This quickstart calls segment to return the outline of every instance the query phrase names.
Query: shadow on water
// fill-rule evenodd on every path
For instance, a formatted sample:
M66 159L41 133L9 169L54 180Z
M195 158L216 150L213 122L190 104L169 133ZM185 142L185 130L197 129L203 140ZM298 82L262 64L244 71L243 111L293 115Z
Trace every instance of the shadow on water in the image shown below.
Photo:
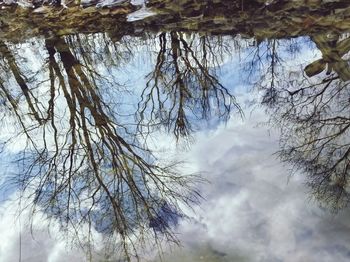
M191 135L209 122L217 124L226 121L231 117L241 117L243 113L233 94L233 88L225 86L220 80L219 70L227 57L238 51L247 50L253 55L248 58L249 72L241 76L256 79L254 85L262 95L260 103L271 116L270 123L281 129L279 158L305 173L312 196L335 211L349 204L350 130L348 81L350 77L348 58L350 43L346 30L348 4L341 2L307 6L297 3L292 7L284 1L274 1L269 5L256 1L214 1L204 5L191 2L151 1L146 6L156 14L139 21L127 23L127 16L138 8L128 3L108 9L74 5L66 10L49 6L41 12L10 6L1 11L5 15L0 18L0 45L1 69L0 90L2 125L13 129L13 136L2 138L2 152L12 152L11 157L19 169L7 183L18 185L33 215L40 212L59 221L63 231L73 233L78 244L85 249L91 260L95 234L100 233L103 237L103 242L110 253L118 251L126 261L142 260L141 250L160 248L163 241L179 243L176 232L179 220L187 217L184 210L198 204L202 199L197 186L203 181L199 174L184 174L180 171L181 163L163 161L148 147L148 139L160 130L174 137L177 142L190 141ZM298 36L303 36L306 44L313 45L322 53L322 58L311 62L299 71L291 71L280 56L280 43L287 43L290 52L298 53ZM120 81L123 67L138 53L149 54L153 69L146 74L144 86L128 86ZM203 261L227 261L225 254L198 252L182 258L191 261L203 256ZM19 15L18 30L21 34L13 34L13 14ZM76 11L77 19L56 20L58 12L66 18ZM232 18L232 11L240 15ZM253 14L257 17L253 20L248 16ZM236 38L238 34L249 39ZM269 18L275 23L267 24Z

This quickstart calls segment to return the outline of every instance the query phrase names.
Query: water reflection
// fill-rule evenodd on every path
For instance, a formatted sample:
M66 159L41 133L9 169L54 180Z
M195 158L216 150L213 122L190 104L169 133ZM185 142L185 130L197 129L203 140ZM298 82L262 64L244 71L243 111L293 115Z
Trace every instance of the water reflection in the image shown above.
M192 126L197 119L202 120L208 120L213 112L219 120L225 121L229 118L232 107L239 110L239 106L235 101L234 97L227 88L222 85L215 74L216 69L219 64L224 45L219 39L206 36L196 37L188 43L183 33L173 31L168 34L164 33L159 34L158 38L159 44L159 50L154 70L147 76L148 80L145 88L142 92L137 113L142 122L147 114L146 127L157 126L161 124L165 126L167 131L173 133L176 138L183 137L188 137L193 131Z
M149 79L139 101L135 112L136 122L130 124L130 113L127 118L122 112L129 107L121 102L128 91L113 76L117 71L99 64L103 61L109 61L112 66L125 61L122 52L118 52L114 43L100 35L93 37L75 36L64 38L43 39L39 46L42 62L38 71L32 72L24 68L26 58L17 53L15 47L1 42L2 67L10 74L1 84L3 109L10 117L2 119L4 125L11 124L16 126L14 134L2 146L7 147L17 140L25 144L16 157L21 168L11 181L18 184L27 194L33 213L43 212L48 216L59 220L63 229L72 228L82 245L89 248L93 230L103 234L108 243L118 242L115 247L120 248L123 256L129 261L133 255L137 257L139 246L148 246L163 240L178 242L173 228L184 215L180 205L190 206L198 202L201 196L195 188L200 179L197 175L182 174L177 171L175 163L160 164L148 148L146 138L155 127L164 126L178 138L188 136L192 130L191 123L216 116L220 119L227 120L232 106L238 107L229 91L218 81L208 64L215 66L205 53L199 62L198 56L179 33L173 32L168 36L164 33L159 35L159 48L155 70L148 75ZM211 48L212 43L201 36L197 44L203 49ZM89 228L87 234L78 234L82 226L88 224ZM210 59L215 61L216 57L210 53ZM210 113L214 107L216 113Z
M77 240L90 256L94 243L94 232L102 233L104 245L118 251L125 260L139 259L140 250L159 246L163 240L178 243L175 226L187 215L184 210L198 203L202 196L196 188L201 181L200 176L181 173L177 167L178 163L160 161L148 146L148 137L161 130L173 135L177 141L188 141L191 135L208 122L218 125L232 117L241 117L242 111L234 96L234 87L227 87L220 79L219 68L232 53L245 49L253 55L248 58L249 71L241 74L245 83L254 78L255 84L263 94L261 103L271 115L271 122L281 128L281 147L279 152L280 158L307 174L312 195L335 210L347 205L349 196L348 177L350 148L349 143L348 91L349 67L346 56L350 48L348 38L339 34L311 34L309 44L314 44L323 57L316 61L309 61L305 68L293 70L285 66L279 46L284 40L243 40L232 37L214 36L171 30L162 32L145 34L143 39L103 33L92 35L74 34L66 36L48 34L38 40L38 44L15 45L5 41L0 41L0 65L4 72L0 83L1 109L3 113L2 125L13 127L14 134L2 141L3 152L11 151L11 146L16 144L13 157L20 168L8 183L14 183L24 191L32 213L41 212L59 221L63 230L72 230ZM126 66L137 52L149 55L153 63L151 72L145 75L145 86L126 86L121 80L121 67ZM298 53L298 40L286 40L290 53ZM34 70L29 69L30 62L37 64Z
M349 160L349 104L348 93L349 65L347 59L344 55L350 50L348 38L344 39L334 35L319 35L311 38L322 53L322 58L305 66L305 74L300 74L295 80L287 76L288 72L277 77L276 81L284 85L262 86L265 91L264 101L273 113L272 121L281 128L281 148L279 152L281 159L294 165L295 170L302 170L308 175L308 182L313 196L321 201L320 203L331 207L335 210L347 206L349 201L348 184ZM287 82L282 78L286 77Z

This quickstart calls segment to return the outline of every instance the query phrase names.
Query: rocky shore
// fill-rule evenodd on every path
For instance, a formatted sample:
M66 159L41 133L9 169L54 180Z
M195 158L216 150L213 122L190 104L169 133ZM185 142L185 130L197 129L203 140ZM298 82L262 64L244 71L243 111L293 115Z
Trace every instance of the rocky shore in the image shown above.
M0 6L0 38L13 42L20 42L32 37L39 36L51 37L82 33L86 34L90 33L105 32L118 39L124 35L135 35L141 32L164 31L204 32L208 34L221 34L234 35L239 34L243 37L254 37L258 39L290 37L313 34L320 31L342 33L347 32L350 28L350 2L346 0L295 0L291 1L281 0L264 1L260 0L250 1L245 0L233 1L195 1L187 0L177 1L151 0L145 3L136 4L129 1L120 1L113 1L91 2L92 1L78 2L74 1L68 2L11 2L1 1ZM142 8L144 8L155 14L144 19L128 22L127 16Z

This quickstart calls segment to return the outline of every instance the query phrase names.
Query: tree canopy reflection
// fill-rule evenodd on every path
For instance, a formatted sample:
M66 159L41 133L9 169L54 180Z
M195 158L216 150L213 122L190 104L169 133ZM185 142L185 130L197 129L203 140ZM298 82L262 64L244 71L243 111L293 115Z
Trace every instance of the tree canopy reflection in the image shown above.
M218 38L210 38L207 36L202 36L189 42L186 41L183 33L173 32L168 33L162 33L158 36L160 48L154 70L147 76L148 80L145 88L142 93L140 102L138 108L138 117L142 123L146 116L146 127L162 125L166 127L166 130L172 132L176 138L189 136L193 130L191 124L197 119L209 119L213 111L218 118L226 121L229 117L232 108L240 110L239 106L235 101L234 97L227 88L222 85L215 74L215 69L219 64L219 56L213 52L224 49L224 44L220 42Z
M151 126L165 126L178 138L186 139L190 132L190 122L210 119L213 94L216 108L214 116L227 121L232 105L238 107L229 91L220 84L207 64L215 64L204 55L202 62L180 33L172 32L170 36L170 50L166 51L165 34L159 34L159 52L156 67L149 75L149 80L141 96L135 115L137 120L135 124L125 122L122 99L126 92L133 92L118 83L111 68L130 58L127 47L118 52L118 46L104 35L88 37L80 36L45 38L40 44L41 50L36 53L42 61L38 71L28 70L26 60L15 46L0 41L1 66L7 74L2 77L0 86L2 103L2 109L5 113L1 123L14 126L14 135L3 142L3 147L10 147L13 142L23 143L23 147L15 158L21 169L10 180L25 191L32 213L43 212L47 217L59 220L63 230L73 230L78 243L89 251L93 248L94 232L102 233L105 245L111 247L113 251L119 251L126 260L139 259L139 249L161 244L163 240L178 243L174 229L179 219L186 216L181 207L190 207L201 199L200 193L196 190L200 177L194 174L181 174L177 168L178 163L161 163L148 147L145 138L153 131ZM215 43L202 37L199 42L203 48L211 48ZM158 93L158 99L150 103L148 98L154 95ZM80 233L88 225L88 232ZM169 113L155 114L156 110ZM210 59L218 58L211 53Z
M2 142L2 148L9 148L15 142L24 144L14 157L21 168L11 181L24 190L33 213L40 212L59 221L63 230L73 230L79 243L89 251L93 248L95 231L103 235L105 245L121 252L127 261L139 258L139 250L153 245L159 246L163 240L178 243L174 229L180 218L186 217L184 206L190 207L200 200L201 196L196 187L201 180L199 176L192 174L181 174L176 163L161 162L147 145L147 137L161 129L173 135L176 140L187 140L194 131L198 130L200 123L214 118L218 121L227 121L233 112L242 112L229 88L222 84L217 72L225 57L232 53L235 39L170 31L148 36L155 39L129 38L125 37L115 42L105 34L42 38L38 44L40 48L34 55L41 64L31 71L20 47L0 40L0 66L3 72L0 77L0 95L3 127L12 126L15 134ZM281 40L273 39L250 46L253 54L249 61L251 75L259 75L257 84L263 92L262 103L271 114L271 121L282 129L280 158L306 173L313 196L335 209L346 206L349 201L349 163L350 149L349 132L350 122L349 115L348 64L345 56L350 48L348 39L337 35L312 35L311 40L322 53L323 58L310 63L292 79L290 71L284 69L278 46ZM154 67L145 77L147 81L140 92L137 87L129 87L118 82L119 69L132 58L134 52L142 42L147 45L149 54L156 53ZM295 40L288 41L290 53L299 51ZM135 106L130 106L126 94L138 94L131 99ZM88 230L81 234L81 229L87 226Z
M296 171L303 170L307 177L307 183L312 192L311 196L319 200L321 205L325 205L335 211L347 206L349 202L349 183L350 153L349 134L350 130L349 113L349 65L345 55L350 51L349 38L340 35L328 34L321 34L310 37L322 54L322 58L307 65L303 71L299 72L297 77L291 77L291 72L280 72L275 75L275 84L271 85L268 81L260 86L264 93L263 104L268 105L268 111L272 112L272 122L281 128L280 150L279 155L281 159L293 165Z

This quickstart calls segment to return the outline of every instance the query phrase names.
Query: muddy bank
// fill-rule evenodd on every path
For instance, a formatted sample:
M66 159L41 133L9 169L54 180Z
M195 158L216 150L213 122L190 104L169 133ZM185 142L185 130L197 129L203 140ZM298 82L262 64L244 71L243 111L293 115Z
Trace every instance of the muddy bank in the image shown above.
M195 1L168 1L152 0L143 5L135 5L127 1L120 1L115 4L105 5L97 2L87 5L72 3L66 6L49 4L36 5L31 7L24 7L20 5L2 5L0 12L0 37L11 42L20 42L32 37L41 36L48 37L68 35L80 33L87 34L102 32L106 32L116 40L125 35L135 35L147 32L172 31L197 32L209 34L234 35L239 34L245 37L254 37L258 39L290 37L305 35L312 35L317 32L331 32L340 33L347 32L350 28L350 3L344 0L334 1L311 0L307 1L263 1L259 0L251 1L208 1L202 4ZM143 8L155 14L146 18L128 23L128 16L141 8Z

